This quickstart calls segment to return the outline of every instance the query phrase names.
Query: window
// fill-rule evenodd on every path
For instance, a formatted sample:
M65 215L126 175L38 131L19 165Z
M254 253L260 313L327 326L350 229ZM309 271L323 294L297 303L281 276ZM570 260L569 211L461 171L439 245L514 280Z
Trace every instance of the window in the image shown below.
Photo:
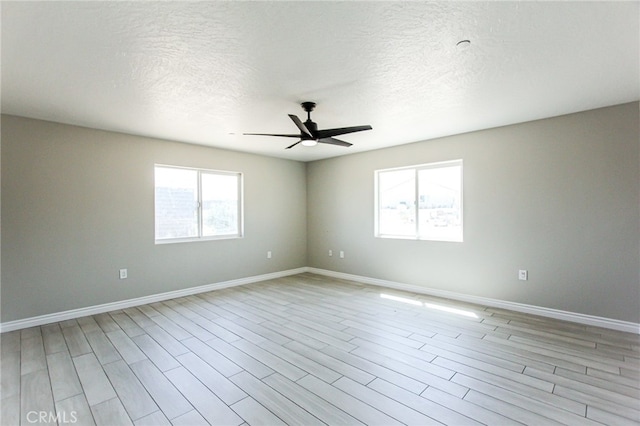
M391 238L399 238L463 242L462 209L462 159L448 162L437 163L393 169L379 170L375 172L376 184L376 237Z
M224 238L237 238L242 236L242 175L239 173L155 165L155 243L176 242Z

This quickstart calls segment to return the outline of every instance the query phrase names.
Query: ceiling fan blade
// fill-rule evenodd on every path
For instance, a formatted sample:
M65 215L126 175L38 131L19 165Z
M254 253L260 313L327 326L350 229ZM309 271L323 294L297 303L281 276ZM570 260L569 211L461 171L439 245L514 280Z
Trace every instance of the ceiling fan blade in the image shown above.
M285 148L286 149L290 149L297 145L298 144L302 142L302 140L299 140L299 141Z
M298 138L301 136L298 134L273 134L255 133L243 133L243 135L254 135L267 136L286 137L294 137Z
M321 139L328 138L335 136L367 130L371 130L373 128L369 125L365 125L363 126L358 126L339 128L320 130L317 133L317 137Z
M314 138L314 136L304 124L296 115L290 114L288 115L304 135L306 135L312 138Z
M319 144L320 143L324 143L342 146L347 147L351 146L352 144L341 140L330 137L326 138L318 139Z

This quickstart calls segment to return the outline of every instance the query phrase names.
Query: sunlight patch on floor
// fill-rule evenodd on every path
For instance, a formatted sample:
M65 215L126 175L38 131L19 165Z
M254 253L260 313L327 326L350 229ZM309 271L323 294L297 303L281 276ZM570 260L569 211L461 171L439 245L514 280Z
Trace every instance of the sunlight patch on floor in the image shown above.
M427 308L455 314L472 318L479 318L474 312L448 306L431 303L423 302L417 300L381 293L380 297L384 299L396 301L417 306L422 306Z

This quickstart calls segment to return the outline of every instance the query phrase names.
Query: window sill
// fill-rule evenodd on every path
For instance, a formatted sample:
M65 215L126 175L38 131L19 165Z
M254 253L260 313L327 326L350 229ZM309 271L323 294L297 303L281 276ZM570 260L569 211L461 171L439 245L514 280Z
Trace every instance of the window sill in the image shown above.
M460 243L464 242L463 238L432 238L413 236L391 235L375 235L375 238L388 239L411 240L422 241L445 242L456 242Z
M175 244L179 243L202 242L222 240L237 239L242 239L244 235L229 235L227 236L221 236L203 237L183 238L179 238L165 239L155 240L155 245Z

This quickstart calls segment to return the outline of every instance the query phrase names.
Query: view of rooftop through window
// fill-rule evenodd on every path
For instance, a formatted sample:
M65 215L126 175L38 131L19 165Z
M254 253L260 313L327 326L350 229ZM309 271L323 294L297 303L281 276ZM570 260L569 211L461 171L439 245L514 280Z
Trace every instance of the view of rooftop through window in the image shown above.
M165 166L155 166L155 229L156 241L188 240L206 238L235 237L241 236L241 174L232 172L221 172Z
M376 172L377 197L376 214L376 235L380 237L401 238L410 238L441 241L463 241L462 214L462 160L449 162L429 164L396 169L380 170Z

